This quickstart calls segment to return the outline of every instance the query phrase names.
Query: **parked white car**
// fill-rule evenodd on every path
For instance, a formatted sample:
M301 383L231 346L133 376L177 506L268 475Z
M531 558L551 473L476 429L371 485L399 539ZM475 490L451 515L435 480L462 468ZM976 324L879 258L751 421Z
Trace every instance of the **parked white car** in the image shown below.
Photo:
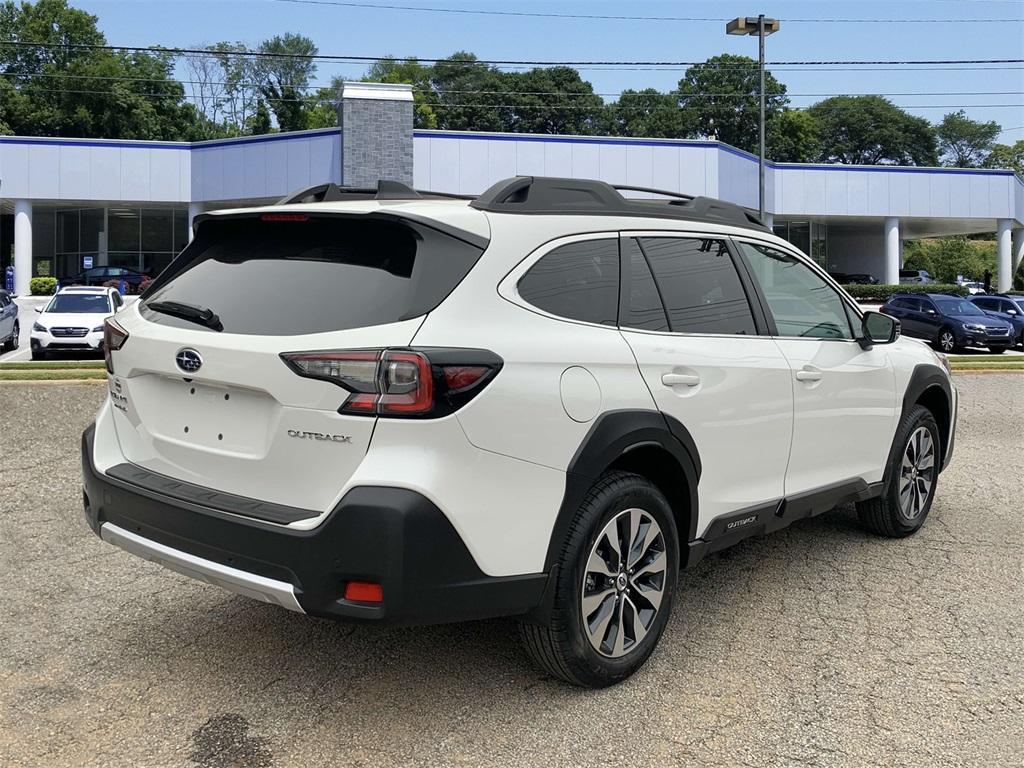
M69 287L60 290L45 307L36 310L41 315L33 324L30 336L31 354L33 360L45 359L49 352L62 351L94 352L102 350L104 327L104 320L115 313L124 303L117 289L105 287Z
M518 616L526 649L546 672L579 686L604 686L626 679L651 655L670 617L679 572L712 552L854 501L867 529L890 538L909 536L923 524L952 451L958 399L944 357L917 340L901 338L896 318L865 311L810 259L736 205L706 198L628 199L603 181L518 177L500 182L475 199L449 199L381 181L377 191L346 192L332 185L304 191L276 206L210 213L198 218L195 239L138 301L105 323L109 396L83 438L86 518L96 534L127 551L227 589L299 612L363 622L414 624L502 616Z

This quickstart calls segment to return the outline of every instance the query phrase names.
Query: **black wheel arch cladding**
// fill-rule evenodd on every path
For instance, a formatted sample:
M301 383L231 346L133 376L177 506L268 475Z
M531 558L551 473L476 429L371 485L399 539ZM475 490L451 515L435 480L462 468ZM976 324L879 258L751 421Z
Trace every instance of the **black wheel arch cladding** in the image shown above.
M696 533L698 497L697 488L701 472L701 461L695 441L684 425L672 417L655 410L618 410L604 413L594 422L575 453L567 469L565 492L553 527L545 562L545 572L549 571L555 564L571 523L587 492L600 475L633 450L653 448L668 455L678 465L685 487L682 491L688 503L688 510L672 510L686 524L678 524L680 534L693 539Z

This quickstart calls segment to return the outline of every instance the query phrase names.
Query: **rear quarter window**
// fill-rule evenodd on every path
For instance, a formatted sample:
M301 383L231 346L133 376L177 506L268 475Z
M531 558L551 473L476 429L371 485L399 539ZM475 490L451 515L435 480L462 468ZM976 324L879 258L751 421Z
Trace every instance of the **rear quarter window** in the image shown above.
M602 238L571 243L557 247L539 259L520 280L517 287L520 297L530 304L550 314L569 319L612 326L617 324L619 289L619 247L617 238Z
M426 226L409 222L340 215L314 215L298 220L266 220L257 215L208 219L200 226L195 240L154 284L144 301L173 301L210 309L220 317L224 332L260 335L298 335L381 325L421 316L435 308L469 272L483 252L480 248ZM203 326L148 309L142 304L143 315L152 322L203 330Z

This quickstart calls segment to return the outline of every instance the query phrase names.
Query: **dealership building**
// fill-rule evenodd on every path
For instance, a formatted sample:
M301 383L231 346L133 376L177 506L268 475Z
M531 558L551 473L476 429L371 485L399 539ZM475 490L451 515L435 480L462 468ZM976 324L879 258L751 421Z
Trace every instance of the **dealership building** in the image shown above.
M116 265L157 274L191 238L190 220L204 210L265 204L300 189L327 181L346 186L369 186L384 177L434 191L476 195L498 180L515 175L571 176L719 198L754 208L758 205L758 158L718 141L534 135L414 130L411 87L349 82L343 88L337 128L192 143L0 136L0 270L13 264L17 294L27 293L30 276L70 276L87 266ZM1024 254L1024 181L1008 170L772 163L766 165L766 215L775 231L833 272L870 273L885 283L897 283L904 240L955 234L989 233L997 240L998 270L992 282L1006 290Z

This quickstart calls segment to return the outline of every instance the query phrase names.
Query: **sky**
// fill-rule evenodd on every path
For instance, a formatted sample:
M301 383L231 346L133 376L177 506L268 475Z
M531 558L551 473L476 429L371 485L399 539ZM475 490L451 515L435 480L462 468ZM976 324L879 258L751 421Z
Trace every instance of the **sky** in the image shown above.
M711 21L625 20L465 14L331 5L329 0L71 0L71 4L95 15L110 44L186 47L226 40L256 45L262 40L291 30L312 38L322 54L440 58L465 49L484 59L583 61L699 61L724 52L757 56L757 39L725 35L725 19L762 13L781 20L781 30L767 40L767 61L986 59L1024 58L1024 3L1020 0L931 0L835 2L824 0L629 0L353 0L367 4L551 14L613 15L706 18ZM778 67L772 71L787 86L792 106L801 107L835 94L883 94L902 107L934 122L962 107L972 119L998 122L1005 130L998 139L1006 144L1024 138L1024 63L1001 68L874 68ZM685 68L577 68L609 102L623 89L653 87L665 91L675 87ZM357 80L366 68L362 64L323 62L318 64L317 81L325 85L335 74ZM915 19L917 23L893 23L892 19ZM1003 19L995 23L963 20ZM853 20L880 19L872 24Z

